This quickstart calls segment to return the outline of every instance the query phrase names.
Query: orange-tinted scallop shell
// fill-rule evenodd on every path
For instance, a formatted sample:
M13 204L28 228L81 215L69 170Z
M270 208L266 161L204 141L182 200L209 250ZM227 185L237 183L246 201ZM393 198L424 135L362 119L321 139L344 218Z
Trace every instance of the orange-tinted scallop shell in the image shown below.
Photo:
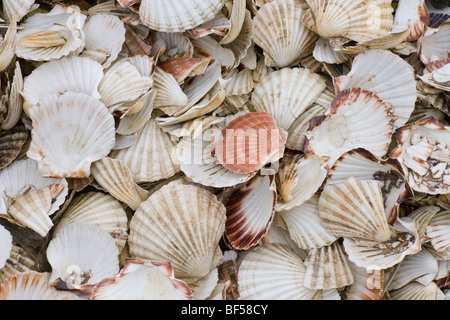
M256 171L262 168L266 163L278 160L283 154L287 137L287 133L282 129L278 128L277 124L274 119L269 113L263 112L251 112L238 117L230 122L222 131L221 137L215 144L213 152L224 168L233 172L241 174L245 174Z

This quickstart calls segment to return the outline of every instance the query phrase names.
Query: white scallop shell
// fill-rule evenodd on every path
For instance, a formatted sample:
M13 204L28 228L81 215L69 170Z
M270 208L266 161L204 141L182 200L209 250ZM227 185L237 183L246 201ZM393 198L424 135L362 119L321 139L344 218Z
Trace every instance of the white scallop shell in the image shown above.
M265 57L265 64L269 66L276 66L280 68L291 66L297 64L303 57L308 55L312 52L315 42L318 38L317 34L308 29L301 21L302 16L306 12L298 2L294 0L274 0L264 5L257 12L253 20L253 38L255 43L263 49Z
M427 28L425 32L422 37L417 40L417 46L420 59L423 63L427 64L431 62L436 60L440 60L448 57L448 51L450 51L450 22L446 22L435 28Z
M224 0L206 0L194 1L190 0L186 1L172 0L142 0L139 9L139 15L142 22L151 29L166 32L182 32L193 28L214 18L215 16L222 7L224 3Z
M154 83L153 89L157 92L153 107L156 109L166 107L174 107L177 111L187 106L188 104L188 98L185 93L184 93L175 79L171 74L166 72L159 67L156 67L153 77ZM167 112L167 114L172 115Z
M444 294L436 284L435 282L431 282L431 283L427 285L423 285L417 282L412 282L397 290L390 291L389 293L391 300L444 300L445 296Z
M408 120L415 107L415 102L417 98L414 70L408 63L395 54L387 50L368 50L356 56L353 61L351 71L346 75L334 79L336 93L348 88L357 87L368 90L373 92L386 103L391 106L394 119L394 129L403 126Z
M370 270L356 266L352 261L348 261L354 280L352 284L343 290L343 295L350 300L380 300L383 292L384 286L384 270Z
M426 235L431 239L431 243L436 250L440 252L450 249L450 211L442 211L435 214L426 228Z
M89 300L192 300L193 296L192 292L185 282L175 278L170 263L157 263L146 260L134 259L128 259L119 274L104 279L95 285Z
M84 224L71 224L60 230L50 242L47 249L47 257L52 269L50 280L52 282L59 278L73 288L78 288L84 284L95 284L107 277L117 274L119 271L119 260L118 256L119 252L114 240L108 232L94 225Z
M294 253L290 248L284 245L276 244L267 244L255 248L247 253L243 258L239 266L238 273L238 279L240 298L244 300L311 300L317 292L317 290L307 289L304 284L306 269L301 258Z
M92 97L82 93L68 92L61 96L53 95L42 99L39 104L30 109L30 116L33 124L31 144L27 156L38 161L40 170L43 176L60 177L89 177L91 163L107 155L114 146L115 142L114 119L102 103ZM57 133L54 128L58 128Z
M325 78L304 68L285 68L275 71L260 79L258 83L256 84L252 94L252 103L257 110L270 113L274 118L278 126L286 130L288 130L292 124L320 95L326 88Z
M402 25L410 27L410 33L406 41L415 41L424 34L425 29L429 24L429 17L428 10L426 5L425 0L416 0L410 1L400 0L397 8L395 12L394 21L394 25Z
M130 254L137 257L157 261L167 261L172 264L176 277L184 280L189 283L205 276L221 262L222 254L218 246L225 228L226 210L222 203L218 201L215 195L201 188L191 185L175 185L165 186L151 195L138 209L131 220L129 241Z
M17 21L20 21L32 8L35 2L35 0L4 0L3 3L3 10L7 21L11 21L14 17Z
M24 86L22 94L24 98L24 111L29 115L29 109L38 103L42 99L55 93L63 94L70 91L73 92L84 93L97 99L101 98L97 88L103 77L103 70L100 64L90 59L76 56L52 61L45 63L33 70L31 74L24 79Z
M0 47L0 71L3 71L9 66L15 55L16 48L17 44L17 22L14 18L10 23L5 35L1 40Z

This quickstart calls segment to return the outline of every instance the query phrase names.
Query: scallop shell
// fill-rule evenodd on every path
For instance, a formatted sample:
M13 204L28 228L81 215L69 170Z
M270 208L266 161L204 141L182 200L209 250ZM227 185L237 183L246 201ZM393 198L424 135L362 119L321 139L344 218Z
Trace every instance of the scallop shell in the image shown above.
M336 51L331 45L328 39L320 38L316 41L313 53L313 55L316 60L320 62L324 62L330 64L340 64L345 62L349 60L350 56L346 54Z
M224 168L239 174L245 174L259 170L268 162L275 161L280 158L284 151L285 135L277 126L272 116L265 112L260 111L242 115L230 122L223 130L219 141L215 145L214 153ZM245 137L250 138L248 143ZM237 138L237 142L233 141Z
M348 88L359 87L373 92L386 103L391 106L394 119L394 129L403 126L408 120L414 109L415 103L417 97L414 71L410 65L398 56L387 50L369 50L356 56L353 61L351 71L346 75L334 79L336 93Z
M67 294L58 291L49 284L49 273L39 273L35 271L27 271L29 272L24 272L13 275L4 280L0 285L0 300L70 300Z
M170 74L174 77L178 84L182 83L186 80L193 76L198 75L205 73L206 69L211 61L211 57L191 57L193 58L185 57L178 58L173 58L166 60L162 62L158 65L162 70Z
M35 3L35 0L4 0L3 3L3 10L7 21L11 21L16 18L16 21L19 21L26 15L30 12L32 8Z
M226 48L213 38L209 36L205 37L191 40L194 46L196 55L200 56L198 57L208 58L218 62L223 67L228 70L232 68L235 64L235 56L230 48Z
M301 258L287 246L278 244L265 244L265 245L257 247L246 254L239 265L238 274L239 291L241 300L311 300L317 292L304 286L304 281L306 273L306 268Z
M22 126L16 126L8 130L0 131L0 170L8 166L16 159L25 143L29 135L29 131Z
M0 226L0 241L2 245L0 253L0 269L2 269L5 265L10 256L13 245L13 239L9 231L6 229L1 225Z
M431 239L431 243L438 252L442 252L450 248L450 211L442 211L435 214L426 228L426 235Z
M94 98L85 94L69 92L61 96L54 95L42 99L38 105L29 110L33 124L31 144L27 156L38 161L40 170L43 176L60 177L88 177L90 173L90 167L91 163L107 155L115 144L114 121L113 117L101 102ZM59 127L58 134L54 134L55 126Z
M12 244L12 248L9 253L9 257L5 263L4 267L0 268L0 283L2 283L5 279L18 273L30 271L36 271L37 269L36 263L34 259L22 248L13 242ZM1 250L5 250L9 247L7 245Z
M275 177L276 181L277 191L280 195L283 201L288 202L293 188L297 185L298 181L298 168L297 166L302 157L301 153L295 153L287 150L280 161L279 167Z
M126 213L119 202L110 195L99 192L88 192L77 196L71 201L61 218L56 225L52 232L55 236L61 229L69 225L79 223L90 224L95 225L109 232L111 236L115 239L117 246L120 252L124 247L128 236L128 221Z
M349 266L353 276L354 281L351 285L344 289L343 294L347 299L352 300L380 300L383 292L384 286L384 270L369 270L356 266L352 261L348 261Z
M22 94L24 98L24 112L29 115L29 109L40 102L40 100L51 95L56 93L63 94L70 91L80 93L84 93L97 99L101 98L97 88L103 77L103 70L100 64L90 59L82 57L75 56L52 61L45 63L33 70L31 74L24 79L24 86Z
M340 246L336 241L333 244L319 248L314 248L310 250L307 258L304 262L306 269L304 281L303 283L305 287L312 289L318 289L327 290L337 288L341 288L352 284L354 280L346 258Z
M323 190L320 197L319 204L320 217L322 220L322 224L327 231L336 237L346 237L364 239L369 241L382 242L389 240L390 236L389 226L387 222L383 203L383 199L380 186L375 180L357 180L354 178L350 178L342 183L334 185L326 185Z
M422 76L418 76L422 81L428 85L438 89L446 91L450 91L450 85L449 87L450 77L450 58L446 58L441 60L436 60L428 64L424 71Z
M120 273L114 276L106 278L96 284L89 299L92 300L193 300L193 294L191 290L185 282L177 279L174 276L172 267L169 262L160 263L137 259L128 259Z
M345 153L337 160L329 171L326 184L336 184L345 182L348 178L353 177L359 180L377 180L380 186L383 196L383 201L388 222L391 223L396 219L399 205L409 196L409 190L406 185L406 180L400 165L397 160L391 159L383 160L376 157L365 149L354 149Z
M303 16L302 21L307 27L319 34L322 38L329 39L332 43L344 43L352 40L358 42L363 42L384 36L389 30L393 23L391 0L377 0L368 2L361 0L343 2L334 0L306 0L309 6L309 8Z
M154 83L153 89L156 90L156 95L155 100L153 106L154 109L161 108L166 114L170 115L182 109L188 105L188 97L182 90L173 76L159 67L156 67L155 72L153 76ZM176 111L165 111L169 108Z
M136 183L157 181L161 179L166 179L180 171L179 165L171 160L171 156L176 144L172 141L167 133L163 132L156 122L155 118L150 118L140 131L137 132L137 140L128 148L111 152L110 157L123 161L125 165L129 168Z
M391 300L444 300L445 295L438 287L435 282L431 282L431 283L427 285L423 285L417 282L412 282L400 289L391 291L389 293Z
M22 114L24 101L21 93L23 90L24 83L22 74L20 66L20 62L16 61L14 73L13 82L11 86L8 103L8 109L6 114L3 120L0 124L0 128L4 130L9 130L13 128L20 120Z
M277 215L282 218L292 240L302 249L312 249L330 245L338 239L332 235L322 226L322 222L319 215L319 209L318 205L319 199L319 195L315 195L302 204L291 209L277 212Z
M425 0L420 0L408 1L400 0L397 8L395 12L394 23L396 25L405 25L410 27L410 33L406 41L416 41L424 32L426 26L428 26L430 21L428 11Z
M428 28L425 32L422 37L417 40L417 47L420 59L425 65L433 61L448 58L448 52L450 51L449 38L450 40L449 32L450 26L450 22L445 22L440 25L436 28Z
M384 156L388 149L393 132L392 125L392 116L389 106L374 93L361 88L351 88L340 92L325 113L312 119L308 130L306 134L303 150L307 153L313 153L322 157L329 157L329 167L346 151L359 147L364 148L371 152L378 157ZM377 134L367 135L367 128L372 128L373 132L377 132Z
M11 63L15 55L16 48L17 44L17 22L14 18L10 23L10 24L6 33L0 44L0 71L4 71Z
M257 244L266 233L270 226L275 210L275 205L277 197L275 185L275 181L273 176L256 176L246 184L233 192L224 204L227 211L227 218L225 226L225 235L228 241L235 250L246 250Z
M92 174L95 180L113 196L118 200L128 205L132 210L136 210L142 202L146 200L148 196L148 193L137 185L134 181L130 170L122 160L121 160L106 157L93 163L92 168Z
M37 161L30 159L16 161L6 168L0 171L0 208L2 208L2 213L6 213L8 209L15 200L20 197L23 192L28 189L40 190L41 189L57 187L63 187L63 189L57 196L55 200L53 197L51 205L46 215L51 215L57 211L64 202L68 192L67 181L63 179L46 178L42 177L39 171Z
M226 209L217 199L215 195L199 187L188 185L167 185L154 193L139 207L131 220L129 242L130 254L139 258L148 259L155 261L169 261L174 268L175 276L189 282L195 281L206 275L221 262L222 254L218 247L220 239L225 229ZM158 211L158 215L153 214Z
M97 51L106 52L100 62L104 68L108 68L112 62L116 60L120 52L125 41L125 36L126 30L122 21L116 16L104 14L98 14L89 18L83 27L83 31L85 34L85 46L81 56L85 56L89 57L94 56ZM91 56L90 51L95 54Z
M448 177L446 171L450 161L450 155L448 147L450 140L450 128L432 118L427 118L402 127L396 133L396 138L399 145L391 152L391 157L398 160L401 164L403 168L404 174L410 187L416 191L434 194L444 194L448 192Z
M413 255L406 257L399 266L393 276L392 280L390 280L389 289L390 290L400 289L409 283L413 281L419 282L423 285L427 285L432 282L438 271L438 263L436 259L426 249L422 249L421 251Z
M70 224L59 231L49 243L47 250L47 257L52 269L50 280L52 282L57 279L62 279L70 288L79 288L84 284L95 284L107 277L117 274L119 271L119 261L118 256L119 252L114 240L108 232L94 225L84 224Z
M264 5L257 12L253 21L253 38L255 43L262 48L264 52L266 65L281 68L298 64L301 58L311 53L314 47L314 43L319 38L316 34L304 26L301 21L301 17L306 12L298 2L294 0L274 0Z
M256 84L252 94L252 103L257 110L269 113L273 116L278 126L286 130L288 130L292 124L320 95L326 89L325 78L304 68L284 68L273 72L264 77Z
M222 7L224 3L224 0L203 0L195 2L194 1L164 0L142 0L139 9L139 15L142 22L151 29L166 32L182 32L193 28L214 18L215 16Z
M327 174L327 170L322 166L323 161L317 156L310 154L305 154L298 163L296 168L298 176L298 180L294 187L293 187L287 200L277 202L276 207L276 211L290 210L302 204L313 196L319 189L323 183Z

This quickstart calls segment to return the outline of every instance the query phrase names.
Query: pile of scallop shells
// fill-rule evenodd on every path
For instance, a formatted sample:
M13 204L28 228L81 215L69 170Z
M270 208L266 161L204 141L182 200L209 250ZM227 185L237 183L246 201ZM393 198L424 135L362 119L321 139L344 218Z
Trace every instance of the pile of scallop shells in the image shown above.
M134 299L241 300L279 299L333 300L450 300L450 10L447 1L403 0L215 0L2 0L0 33L0 299Z

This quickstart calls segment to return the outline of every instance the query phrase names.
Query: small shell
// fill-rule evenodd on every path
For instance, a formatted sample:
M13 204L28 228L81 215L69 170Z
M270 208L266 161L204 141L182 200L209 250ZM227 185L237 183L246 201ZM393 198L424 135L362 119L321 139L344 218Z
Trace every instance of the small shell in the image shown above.
M165 49L163 53L158 56L158 60L161 62L171 58L183 57L188 58L192 58L194 50L191 40L187 36L182 33L176 33L156 32L154 36L154 47L157 47L161 46ZM157 49L153 48L152 47L152 51Z
M188 98L182 90L178 84L176 80L170 73L166 72L158 66L155 71L153 77L154 83L153 89L156 90L156 95L154 103L152 108L162 108L166 114L171 115L176 112L172 111L166 111L167 108L163 107L169 107L178 111L182 109L188 105Z
M257 247L246 254L239 265L238 274L238 278L240 298L244 300L311 300L317 292L317 290L308 289L303 284L305 279L306 269L301 258L287 246L278 244L268 244Z
M254 32L254 41L264 52L266 65L281 68L291 66L297 64L305 56L309 55L313 50L315 41L319 38L317 35L302 24L301 19L305 11L300 3L294 0L274 0L264 5L257 12L253 20Z
M450 58L446 58L441 60L436 60L427 65L422 76L418 76L424 83L438 89L446 91L450 91Z
M49 281L53 281L60 278L63 281L71 288L79 288L84 284L95 284L107 277L117 274L119 270L118 248L116 247L114 239L110 236L108 232L94 225L84 224L71 224L60 230L50 242L48 246L47 253L48 260L52 268L52 273Z
M182 83L190 77L204 73L211 60L210 57L203 58L199 58L191 57L193 58L185 57L181 57L179 58L173 58L166 60L162 62L158 65L162 70L170 74L174 77L178 84Z
M158 125L155 118L150 118L142 128L137 133L137 137L134 143L129 147L124 149L111 152L110 157L115 159L122 160L132 173L133 179L136 183L157 181L161 179L166 179L176 174L180 170L178 165L171 160L172 153L175 147L175 143L171 140L169 135L163 131Z
M393 132L392 125L392 115L389 106L374 93L361 88L351 88L340 92L325 113L312 119L310 126L306 135L303 150L308 153L313 153L322 157L329 157L329 167L345 152L352 149L360 147L366 149L379 157L384 156L388 149ZM378 134L367 135L367 128L370 128Z
M4 0L3 3L3 10L7 21L12 21L10 20L16 19L16 21L20 21L32 8L35 2L35 0Z
M448 51L450 51L450 31L450 22L445 22L437 27L436 29L432 28L427 28L425 32L422 37L417 40L417 46L420 59L423 63L427 64L433 61L448 58Z
M320 38L316 42L314 50L313 55L316 60L320 62L324 62L330 64L340 64L349 60L350 56L346 54L341 53L335 50L331 45L328 39Z
M224 3L224 0L205 0L197 1L189 0L181 2L176 0L142 0L139 9L139 15L142 22L151 29L166 32L182 32L195 27L214 18L215 16L222 7Z
M318 289L327 290L335 288L341 288L352 284L354 280L346 258L340 246L336 241L333 244L319 248L314 248L310 250L307 258L304 262L306 269L304 281L304 286L311 289Z
M176 277L184 280L189 283L205 276L221 262L222 254L218 246L221 237L225 229L226 209L217 199L215 195L201 188L190 185L175 185L166 185L151 195L138 209L131 220L129 242L130 254L137 257L157 261L167 261L172 264ZM155 216L154 212L159 212Z
M319 209L318 205L319 199L319 195L315 195L302 204L291 209L277 212L277 215L281 217L283 220L291 238L301 249L312 249L330 245L338 239L332 235L322 226L322 222L319 215Z
M17 22L14 18L10 23L9 27L5 35L0 44L0 71L4 71L11 63L15 55L16 48L17 44Z
M0 269L2 269L5 265L10 256L13 245L12 237L10 233L10 232L1 225L0 226L0 243L2 244L0 254Z
M392 8L390 0L378 0L367 2L363 0L357 0L352 2L348 1L344 3L334 0L306 0L310 8L306 12L301 19L303 23L322 37L338 44L348 42L351 40L358 42L365 42L372 39L379 38L387 33L393 24Z
M200 38L191 40L194 46L196 55L200 57L208 58L218 62L223 67L228 70L232 68L235 64L235 56L231 50L231 49L225 47L221 43L217 41L211 36Z
M414 109L415 103L417 97L415 79L413 68L406 62L398 56L387 50L369 50L356 56L353 61L351 71L346 75L334 79L336 94L347 88L357 87L368 90L373 92L386 103L391 106L394 119L394 129L403 126L409 118Z
M394 23L396 25L402 25L409 26L411 31L406 41L416 41L424 32L426 26L428 26L430 21L428 11L425 0L418 0L410 1L400 0L397 8L395 12Z
M119 274L104 279L95 285L89 300L193 300L193 293L186 283L174 277L172 266L168 262L160 263L137 259L128 259Z
M285 68L273 72L264 77L256 84L252 94L252 103L257 110L269 113L273 116L278 126L286 130L288 130L292 124L307 108L311 106L326 88L325 78L320 75L303 68Z
M125 41L125 35L126 31L123 22L116 16L104 14L98 14L89 18L83 28L83 32L85 33L85 46L81 56L90 56L89 52L93 51L94 53L98 50L108 52L100 62L104 68L108 68L112 62L116 60L120 52Z
M362 239L379 242L387 241L390 237L390 232L385 213L381 189L376 181L372 180L357 180L354 178L349 178L346 182L334 185L326 185L320 197L319 204L320 217L322 220L322 224L326 230L336 237L346 237Z
M13 244L9 254L9 258L7 260L5 265L0 270L0 283L10 276L20 273L28 271L37 271L37 266L35 261L29 253L28 253L22 248L14 243ZM6 249L9 246L5 246Z
M29 109L38 103L42 99L53 94L59 93L63 94L68 91L87 94L97 99L101 98L97 88L103 77L103 70L100 64L90 59L76 56L52 61L45 63L33 70L31 74L24 79L24 88L22 94L24 98L24 110L29 116Z
M431 239L431 243L438 252L442 252L450 248L450 211L442 211L435 214L426 228L426 235Z
M63 228L71 224L82 223L95 225L109 232L116 241L116 244L120 252L124 248L128 235L128 222L126 213L119 202L110 195L97 192L90 192L81 194L72 200L59 221L51 232L55 235Z
M8 166L16 159L25 143L29 135L29 131L22 126L16 126L8 130L0 131L0 170Z
M147 192L138 186L135 182L129 169L123 161L106 157L93 163L92 168L92 175L96 181L114 197L118 200L128 205L132 210L136 210L142 202L146 200L148 196Z
M266 233L270 226L275 210L275 205L277 197L275 187L274 176L256 176L245 185L235 190L230 196L225 203L227 214L227 218L225 226L225 236L233 248L237 250L246 250L257 244Z
M49 274L45 273L40 273L33 271L27 271L29 272L24 272L13 275L4 280L0 285L0 300L69 300L69 296L66 294L58 291L49 285Z
M91 163L107 155L114 146L115 142L114 118L100 101L86 94L69 92L61 96L55 95L42 99L39 104L30 109L30 116L33 123L32 140L27 156L38 161L40 170L43 176L60 177L88 177L90 173L90 167ZM53 133L55 126L60 128L57 135Z
M297 165L303 156L299 153L295 153L288 150L284 154L282 159L281 159L278 171L275 176L276 180L277 191L281 196L282 200L288 202L290 198L290 195L293 189L298 183L298 169Z
M223 130L219 141L215 145L214 153L223 167L233 172L240 174L247 174L261 169L269 160L276 161L281 157L284 151L285 135L277 126L272 116L265 112L254 112L242 115L230 122ZM245 137L249 137L248 141Z

